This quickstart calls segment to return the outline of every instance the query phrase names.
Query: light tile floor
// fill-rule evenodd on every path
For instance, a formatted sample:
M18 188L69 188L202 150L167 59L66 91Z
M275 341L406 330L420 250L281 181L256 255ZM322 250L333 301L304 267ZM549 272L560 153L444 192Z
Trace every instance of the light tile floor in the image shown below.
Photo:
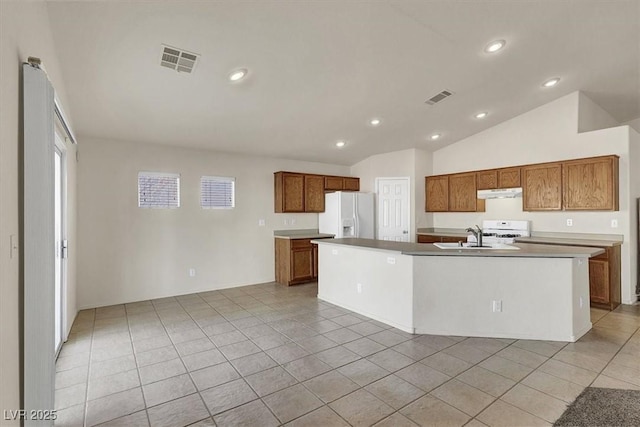
M621 306L613 312L592 309L593 329L576 343L412 335L316 299L317 284L286 287L270 283L80 311L56 364L56 405L58 426L234 426L297 426L532 425L551 425L586 386L640 389L640 306Z

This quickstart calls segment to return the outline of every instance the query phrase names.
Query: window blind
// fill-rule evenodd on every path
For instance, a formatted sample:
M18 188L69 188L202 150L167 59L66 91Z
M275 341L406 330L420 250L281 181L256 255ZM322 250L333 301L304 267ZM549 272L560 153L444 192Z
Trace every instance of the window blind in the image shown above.
M180 207L180 175L172 173L144 172L139 172L138 177L138 206L141 208L151 208L168 209Z
M201 176L201 207L204 209L230 209L235 207L235 178L227 177Z

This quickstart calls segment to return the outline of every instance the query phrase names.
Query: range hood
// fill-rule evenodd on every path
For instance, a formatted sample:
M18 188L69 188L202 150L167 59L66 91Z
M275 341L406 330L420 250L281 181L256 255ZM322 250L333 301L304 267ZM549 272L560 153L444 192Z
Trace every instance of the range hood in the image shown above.
M485 190L477 190L477 198L480 199L510 198L522 197L522 190L521 186L516 188L495 189Z

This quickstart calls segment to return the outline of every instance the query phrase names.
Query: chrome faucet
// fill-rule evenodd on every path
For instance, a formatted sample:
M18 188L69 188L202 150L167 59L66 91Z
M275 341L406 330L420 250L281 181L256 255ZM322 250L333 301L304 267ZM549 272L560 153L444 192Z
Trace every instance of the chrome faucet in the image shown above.
M471 232L475 237L477 242L476 246L481 247L483 246L483 239L482 241L483 236L483 232L481 228L477 225L475 225L476 229L470 227L466 229L467 232Z

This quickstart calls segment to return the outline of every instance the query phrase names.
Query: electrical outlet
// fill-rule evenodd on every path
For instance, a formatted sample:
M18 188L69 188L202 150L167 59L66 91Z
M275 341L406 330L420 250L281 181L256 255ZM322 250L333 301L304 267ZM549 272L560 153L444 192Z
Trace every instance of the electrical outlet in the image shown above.
M289 220L288 219L284 219L283 221L284 225L288 225L289 224Z
M579 299L579 304L580 308L583 308L583 298L581 295Z
M612 219L611 222L611 228L617 228L618 226L618 220L616 219Z
M196 275L196 270L194 268L190 268L189 271L189 276L191 277L195 277Z
M290 223L291 225L295 225L296 223L296 219L290 219Z
M387 262L388 264L392 264L392 265L396 263L396 259L393 257L387 257Z
M262 227L263 226L265 226L265 220L263 219L259 219L258 221L258 225Z
M338 255L338 250L336 249L332 249L332 254L334 255Z
M495 312L502 312L502 301L500 300L493 300L492 303L492 311Z
M566 221L566 225L569 227L573 226L573 220L571 219L567 219Z
M362 293L362 285L361 283L357 283L357 293L360 293L358 294Z

